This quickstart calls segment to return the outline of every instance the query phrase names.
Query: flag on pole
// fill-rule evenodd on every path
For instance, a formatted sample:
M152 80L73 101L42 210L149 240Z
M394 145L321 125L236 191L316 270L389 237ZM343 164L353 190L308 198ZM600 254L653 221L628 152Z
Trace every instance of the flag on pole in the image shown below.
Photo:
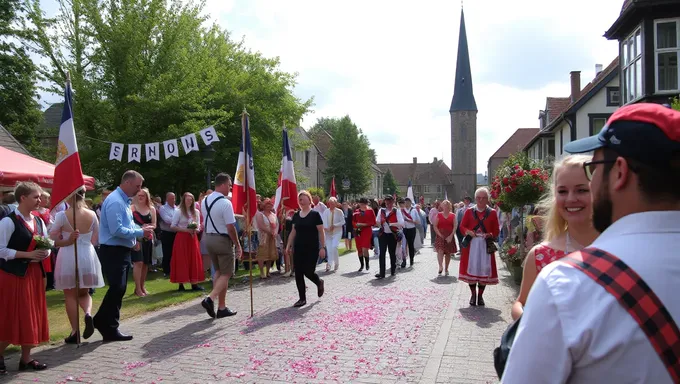
M330 188L330 196L332 197L336 197L337 199L337 195L335 183L335 177L333 176Z
M299 206L297 198L297 192L296 179L294 171L294 163L287 130L284 127L283 132L283 153L281 165L276 192L274 206L278 215L282 206L287 209L299 209Z
M256 194L253 159L250 133L249 128L249 117L245 109L242 115L242 139L235 176L234 184L232 190L232 202L235 214L245 216L252 219L257 211Z
M411 202L415 204L415 201L413 193L412 183L410 179L409 180L407 190L407 198L411 200Z
M74 193L85 185L77 145L74 127L72 109L72 96L70 80L66 83L65 95L65 99L59 133L56 159L51 199L51 209L57 206L71 197Z

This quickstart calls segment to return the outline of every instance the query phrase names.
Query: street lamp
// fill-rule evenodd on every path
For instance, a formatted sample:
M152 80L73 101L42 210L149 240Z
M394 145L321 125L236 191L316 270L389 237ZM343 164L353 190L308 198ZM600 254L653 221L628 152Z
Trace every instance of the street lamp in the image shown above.
M346 177L342 180L343 196L343 200L346 200L347 196L346 196L349 189L351 185L350 180Z
M211 189L211 166L214 161L215 150L210 144L201 150L201 154L204 160L207 167L207 178L206 176L207 184L207 189Z

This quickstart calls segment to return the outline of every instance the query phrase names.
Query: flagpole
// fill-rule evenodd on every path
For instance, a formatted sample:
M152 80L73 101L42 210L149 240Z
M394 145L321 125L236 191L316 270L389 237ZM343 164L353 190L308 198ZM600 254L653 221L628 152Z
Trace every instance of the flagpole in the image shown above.
M244 187L246 195L245 213L246 221L246 232L248 240L249 254L249 282L251 319L254 315L253 283L253 276L252 271L253 267L252 252L253 254L252 240L250 210L250 195L248 181L249 183L249 174L250 160L248 156L246 144L246 129L245 118L246 120L248 115L245 106L242 113L242 140L244 151L245 170Z
M78 259L78 253L77 240L73 245L74 249L75 269L75 286L77 302L76 305L76 318L80 319L79 312L80 309L78 304L80 299L80 283ZM77 230L77 221L76 217L77 203L76 196L77 195L73 194L71 199L73 210L73 231ZM81 343L80 321L78 320L76 324L76 343L78 349L80 347ZM71 84L70 72L67 72L67 89L70 88ZM72 111L72 100L70 97L69 100L65 100L69 105L65 106L71 109L71 117L73 116Z

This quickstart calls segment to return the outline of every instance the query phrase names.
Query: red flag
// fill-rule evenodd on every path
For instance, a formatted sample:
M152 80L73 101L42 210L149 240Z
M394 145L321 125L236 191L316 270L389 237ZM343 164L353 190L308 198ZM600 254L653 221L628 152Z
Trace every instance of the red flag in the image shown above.
M85 185L77 145L73 121L72 108L72 98L70 82L67 82L65 93L65 100L59 133L56 163L54 171L54 179L51 198L51 210L55 207L66 200Z
M256 193L251 141L249 126L249 119L248 114L244 111L242 118L242 140L232 193L232 203L235 214L246 216L252 220L257 211Z
M294 169L294 164L287 131L284 127L283 134L283 154L277 187L274 206L278 215L282 207L286 209L299 209L299 203L298 205L296 179Z
M333 177L332 180L330 190L330 196L332 197L336 197L337 199L337 194L335 184L335 177Z

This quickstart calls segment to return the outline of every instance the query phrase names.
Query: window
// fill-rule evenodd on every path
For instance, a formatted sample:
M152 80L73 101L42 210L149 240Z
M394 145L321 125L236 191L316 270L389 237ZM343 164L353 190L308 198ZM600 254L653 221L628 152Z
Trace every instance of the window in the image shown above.
M563 131L561 128L559 132L560 134L560 155L563 154L563 148L564 144L563 137Z
M605 125L607 120L612 114L589 114L589 135L592 136L599 133Z
M429 185L424 185L423 188L424 193L429 193L430 191Z
M607 96L606 105L608 107L618 107L620 104L620 94L619 87L606 87L606 98Z
M310 151L306 150L308 151L305 151L305 167L310 167Z
M537 158L540 159L544 158L543 157L543 146L545 145L545 141L544 140L540 140L539 143L537 150L538 154Z
M622 61L623 97L624 105L639 98L642 96L642 73L641 30L639 28L625 40L621 44Z
M680 19L668 19L664 20L655 20L655 68L656 92L665 92L669 91L676 92L680 89L678 78L679 72L678 63L678 59L680 55L680 46L677 44L680 39Z
M547 151L548 155L554 157L555 155L555 140L553 139L548 139Z

